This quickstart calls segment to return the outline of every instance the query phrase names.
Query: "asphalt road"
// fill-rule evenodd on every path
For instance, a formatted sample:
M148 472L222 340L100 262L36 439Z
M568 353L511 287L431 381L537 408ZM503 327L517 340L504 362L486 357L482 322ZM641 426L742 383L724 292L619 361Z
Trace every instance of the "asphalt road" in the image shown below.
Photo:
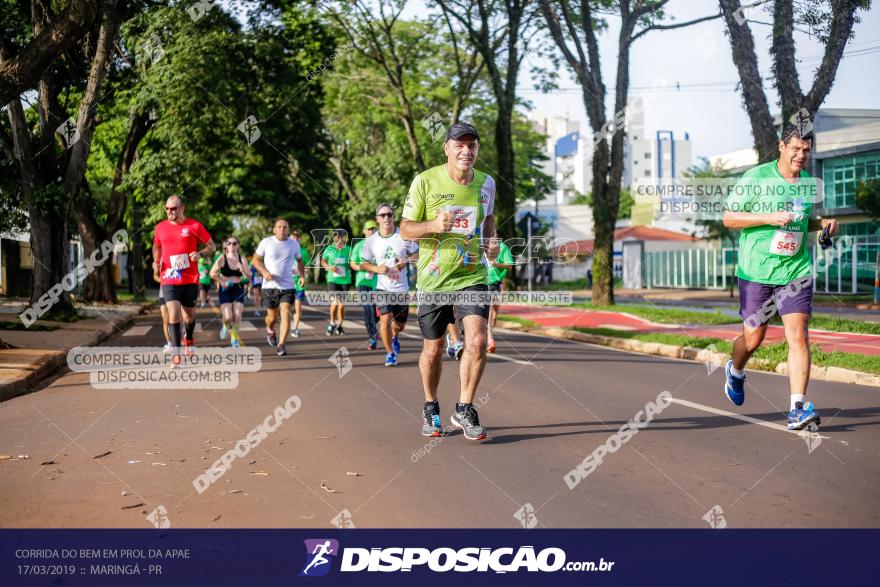
M367 351L364 330L352 323L344 337L323 334L324 315L314 308L305 313L310 329L290 341L288 357L276 357L266 345L260 320L247 315L246 344L263 349L262 369L242 375L237 390L94 390L87 374L67 372L40 391L0 404L0 453L30 458L0 460L0 527L152 527L148 515L161 505L174 527L880 527L880 389L814 381L809 393L822 415L821 437L784 431L788 380L772 373L749 372L746 405L736 409L722 396L722 370L716 367L522 334L499 332L499 354L490 358L477 396L482 422L489 428L489 440L466 441L459 432L438 440L420 436L421 387L417 369L419 338L413 321L402 340L401 362L395 369L383 367L383 353ZM192 481L294 393L301 398L301 408L200 496ZM563 477L604 443L618 449L615 432L667 390L675 399L601 464L570 490ZM107 340L106 346L162 346L161 324L157 313L139 318L128 332ZM445 426L458 393L458 363L445 358L440 397ZM196 335L202 345L216 340L219 325L206 310L197 317L204 329ZM344 375L330 357L344 346L348 350L351 367Z

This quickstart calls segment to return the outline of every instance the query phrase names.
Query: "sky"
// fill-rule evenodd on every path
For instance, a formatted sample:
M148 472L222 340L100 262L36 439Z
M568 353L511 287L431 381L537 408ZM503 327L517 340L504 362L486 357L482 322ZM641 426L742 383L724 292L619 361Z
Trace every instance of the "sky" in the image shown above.
M641 95L644 101L645 129L650 135L657 130L673 130L677 137L688 131L693 145L694 162L701 156L709 156L749 147L753 144L749 121L736 87L739 77L732 60L729 41L724 32L723 18L687 27L648 33L634 43L630 58L630 96ZM822 108L880 108L880 11L876 7L868 12L860 11L862 22L858 23L837 71L836 80ZM586 115L579 88L566 68L560 73L559 90L545 95L536 90L529 74L532 65L550 66L538 56L529 55L522 69L519 94L533 104L533 108L544 115L566 115L586 127ZM823 44L805 34L796 32L796 56L801 60L798 67L802 91L807 94L822 55ZM613 97L616 62L617 23L611 18L609 30L600 36L600 52L609 108L613 108ZM718 3L712 0L671 0L667 6L667 22L686 21L718 12ZM766 78L770 76L771 26L751 23L761 73ZM769 23L773 17L758 7L746 11L747 17ZM777 112L777 97L770 79L764 84L773 114ZM407 10L407 14L425 14L423 1L415 0Z

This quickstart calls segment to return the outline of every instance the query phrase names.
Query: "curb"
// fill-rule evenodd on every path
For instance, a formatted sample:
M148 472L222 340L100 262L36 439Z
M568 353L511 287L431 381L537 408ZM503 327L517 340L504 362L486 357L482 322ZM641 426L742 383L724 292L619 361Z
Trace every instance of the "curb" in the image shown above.
M527 327L517 322L498 320L497 325L506 329L543 335L548 337L587 343L640 353L701 362L708 365L724 366L730 357L727 353L716 352L705 349L650 342L584 333L559 327ZM868 373L832 366L827 367L812 365L810 377L817 380L880 387L880 375ZM766 361L752 359L749 363L749 368L762 371L774 372L781 375L787 375L787 363L779 363L774 370Z
M50 357L42 362L38 367L23 377L10 383L0 384L0 403L16 397L34 392L38 384L58 371L66 367L66 360L67 350L58 350ZM96 334L83 344L77 346L94 346L99 344L116 334L117 329L122 330L126 328L133 322L135 317L143 314L152 307L153 302L146 302L126 315L110 322L115 327L110 331Z

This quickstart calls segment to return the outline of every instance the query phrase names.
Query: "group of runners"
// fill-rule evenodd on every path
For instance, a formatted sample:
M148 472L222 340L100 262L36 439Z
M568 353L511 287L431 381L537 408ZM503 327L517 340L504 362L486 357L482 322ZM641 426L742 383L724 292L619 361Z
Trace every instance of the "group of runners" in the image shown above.
M514 261L509 249L497 237L494 211L495 183L492 177L474 168L480 145L478 130L468 123L457 123L448 128L444 144L445 162L417 175L411 185L397 225L394 205L384 201L363 225L363 237L350 246L345 230L333 230L315 265L324 269L331 298L326 335L345 335L345 295L353 286L359 294L371 294L376 303L362 303L363 319L371 351L382 344L386 367L399 364L400 338L411 312L403 295L410 290L410 266L416 263L417 317L423 341L419 364L424 399L422 435L434 437L444 435L438 394L443 354L460 359L460 389L449 421L470 440L487 438L473 400L485 366L487 353L496 351L493 329L498 307L490 301L490 292L499 292ZM165 204L167 219L156 226L153 248L154 278L161 283L162 314L166 325L166 353L193 353L196 302L210 303L210 284L217 283L222 326L219 334L234 347L242 345L239 329L248 289L257 307L265 306L266 341L280 357L287 354L287 336L299 337L303 304L306 298L306 267L312 267L311 255L284 218L276 218L271 235L260 241L250 263L240 250L240 240L231 236L224 240L219 254L209 233L200 223L185 216L182 198L172 195ZM808 230L822 230L826 240L838 232L835 220L811 220L811 205L798 200L796 210L782 205L791 203L780 195L778 212L745 211L748 201L729 202L723 223L742 230L738 271L743 334L735 341L733 357L725 369L724 395L738 406L744 402L745 364L764 339L768 318L756 323L752 319L758 308L771 304L782 317L789 346L791 393L790 429L798 429L820 422L812 403L805 401L810 362L807 329L811 308L812 284L786 296L793 283L810 275L811 262L803 238ZM777 181L791 186L807 175L804 170L812 139L789 126L779 143L780 159L748 171L740 182Z

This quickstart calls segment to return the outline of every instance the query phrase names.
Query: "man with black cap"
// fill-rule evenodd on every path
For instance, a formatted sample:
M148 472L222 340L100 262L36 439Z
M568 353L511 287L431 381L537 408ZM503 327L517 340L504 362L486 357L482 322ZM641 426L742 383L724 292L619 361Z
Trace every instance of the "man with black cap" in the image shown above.
M451 424L462 430L466 439L481 440L486 438L486 430L480 423L477 411L472 402L486 362L487 326L489 312L486 259L494 260L499 252L493 210L496 185L492 177L473 168L479 149L479 134L471 124L457 122L447 130L444 146L447 162L417 175L410 188L403 211L400 233L403 239L419 242L417 286L420 301L418 319L424 342L419 364L425 397L423 436L443 436L437 392L441 373L444 338L448 325L461 319L465 334L465 350L461 362L461 384L459 400L451 416Z

